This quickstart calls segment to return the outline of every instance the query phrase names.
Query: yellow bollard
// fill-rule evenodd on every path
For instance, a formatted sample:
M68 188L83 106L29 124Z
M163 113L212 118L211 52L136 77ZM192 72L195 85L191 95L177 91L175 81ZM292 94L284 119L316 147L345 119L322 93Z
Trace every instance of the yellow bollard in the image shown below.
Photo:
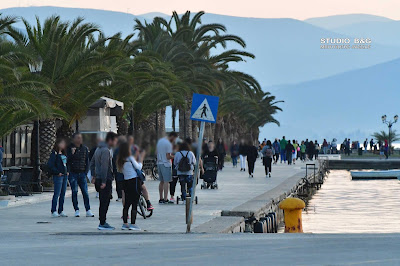
M305 202L303 200L296 198L287 198L279 204L279 208L284 210L285 232L286 233L301 233L303 232L302 223L302 210L305 206Z

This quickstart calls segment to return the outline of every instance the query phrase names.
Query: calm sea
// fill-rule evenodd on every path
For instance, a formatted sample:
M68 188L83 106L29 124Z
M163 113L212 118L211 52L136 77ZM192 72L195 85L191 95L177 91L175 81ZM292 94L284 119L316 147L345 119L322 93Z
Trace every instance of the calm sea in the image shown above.
M396 180L362 180L352 181L350 172L346 171L331 171L321 188L312 198L309 202L306 209L303 213L303 228L305 233L390 233L400 233L400 228L399 224L400 220L400 181Z

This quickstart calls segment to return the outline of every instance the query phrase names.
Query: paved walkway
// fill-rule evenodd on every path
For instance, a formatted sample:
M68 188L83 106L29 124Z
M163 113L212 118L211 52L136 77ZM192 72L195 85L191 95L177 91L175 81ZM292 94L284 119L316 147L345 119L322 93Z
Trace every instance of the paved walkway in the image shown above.
M250 179L247 173L241 172L236 168L232 168L231 164L227 163L223 171L218 174L219 190L201 190L199 185L196 193L199 199L199 204L194 206L194 221L193 228L220 215L221 210L229 210L277 186L291 176L304 170L305 164L301 163L291 166L284 164L274 165L272 178L265 178L264 169L259 159L256 163L255 177ZM98 223L98 201L95 197L95 193L90 194L92 210L95 214L95 218L82 217L78 218L73 217L74 212L70 197L66 198L65 205L65 212L70 216L66 218L50 218L50 208L51 204L49 198L42 202L21 206L5 208L0 208L0 234L4 232L41 232L45 233L78 232L96 232ZM185 218L185 209L184 204L158 205L158 181L147 181L146 185L155 208L153 216L145 220L138 215L137 224L146 232L170 232L181 233L186 231ZM108 214L108 222L119 229L122 224L121 216L122 210L121 203L115 201L116 196L114 190L114 199L111 203ZM79 200L82 216L84 216L83 198L79 194ZM176 191L180 193L180 187L178 183Z

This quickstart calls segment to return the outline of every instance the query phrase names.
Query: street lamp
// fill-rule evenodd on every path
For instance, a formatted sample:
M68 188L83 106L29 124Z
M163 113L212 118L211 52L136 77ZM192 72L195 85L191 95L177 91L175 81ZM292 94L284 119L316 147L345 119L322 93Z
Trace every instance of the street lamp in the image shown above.
M36 180L37 184L36 191L39 192L43 192L43 188L41 184L41 171L42 173L40 166L40 152L39 148L40 144L39 127L39 117L38 119L34 121L34 125L36 136L35 140L36 146L36 153L35 168ZM29 63L29 68L31 73L33 74L40 75L43 65L43 61L41 57L39 56L36 60Z
M397 116L399 115L395 115L393 121L389 121L387 120L387 116L385 115L384 114L381 118L383 123L385 123L388 127L389 131L388 140L389 149L388 153L390 156L391 150L391 129L393 125L393 124L397 122L399 117Z

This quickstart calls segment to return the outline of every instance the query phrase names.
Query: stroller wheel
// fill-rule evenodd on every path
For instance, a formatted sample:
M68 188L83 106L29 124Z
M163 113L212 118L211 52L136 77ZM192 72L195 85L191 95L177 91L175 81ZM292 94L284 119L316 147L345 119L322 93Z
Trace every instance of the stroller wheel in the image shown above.
M177 204L179 204L179 200L180 200L179 196L177 196L176 203Z
M198 202L198 197L196 195L195 199L195 203L197 206Z
M215 184L215 188L218 189L218 184Z
M201 189L205 188L204 187L203 183L202 185L201 183Z

